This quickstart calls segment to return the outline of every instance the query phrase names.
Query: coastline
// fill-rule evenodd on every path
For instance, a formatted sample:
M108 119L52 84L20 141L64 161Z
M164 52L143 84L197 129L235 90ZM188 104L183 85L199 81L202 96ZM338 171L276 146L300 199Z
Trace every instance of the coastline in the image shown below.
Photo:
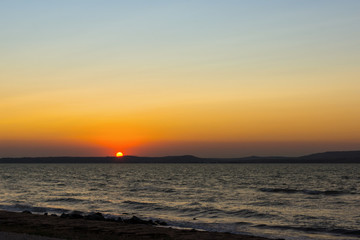
M0 232L7 232L22 233L47 237L63 239L92 240L100 240L125 239L129 240L144 239L161 239L168 240L172 239L176 240L189 239L203 240L207 239L220 240L270 240L266 238L236 234L217 232L212 232L192 230L175 229L170 227L160 227L147 224L127 223L122 222L93 220L81 218L64 218L57 216L30 214L32 213L19 213L0 210Z
M50 163L67 164L82 164L99 163L114 164L151 163L163 163L172 164L177 163L212 164L221 164L225 163L232 164L292 164L329 164L360 163L360 150L356 151L331 151L319 153L314 153L309 155L289 157L290 156L253 156L243 157L227 158L221 157L217 158L199 157L191 155L169 156L161 156L157 157L145 156L136 156L126 155L122 157L115 157L111 156L103 157L86 156L80 157L63 156L41 157L6 157L0 158L0 164L46 164Z

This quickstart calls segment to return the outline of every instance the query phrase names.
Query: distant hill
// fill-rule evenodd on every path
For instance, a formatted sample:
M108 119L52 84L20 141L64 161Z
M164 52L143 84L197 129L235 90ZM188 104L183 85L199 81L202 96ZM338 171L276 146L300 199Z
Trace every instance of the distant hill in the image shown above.
M125 156L120 158L112 157L36 157L14 158L0 158L0 163L61 163L65 164L72 163L142 163L240 163L238 164L245 163L284 163L288 164L295 163L304 163L308 164L315 163L360 163L360 151L335 151L331 152L317 153L299 157L282 157L278 156L268 157L259 157L255 156L240 158L201 158L191 155L175 156L153 157Z
M316 160L317 159L339 160L345 160L343 159L352 160L358 160L360 157L360 151L329 151L331 152L317 153L313 154L301 157L301 158L308 159Z

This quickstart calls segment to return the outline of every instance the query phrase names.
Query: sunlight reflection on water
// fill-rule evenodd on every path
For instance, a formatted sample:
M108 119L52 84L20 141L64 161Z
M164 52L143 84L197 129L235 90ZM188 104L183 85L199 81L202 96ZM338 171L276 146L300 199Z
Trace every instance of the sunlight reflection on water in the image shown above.
M53 212L60 213L67 210L77 210L85 212L100 212L113 215L132 214L142 217L163 219L177 226L200 228L210 230L266 235L286 238L290 236L300 239L306 238L319 239L354 239L359 236L360 182L360 165L353 164L320 165L250 164L84 164L0 164L0 184L1 208L20 211L26 208L36 212Z

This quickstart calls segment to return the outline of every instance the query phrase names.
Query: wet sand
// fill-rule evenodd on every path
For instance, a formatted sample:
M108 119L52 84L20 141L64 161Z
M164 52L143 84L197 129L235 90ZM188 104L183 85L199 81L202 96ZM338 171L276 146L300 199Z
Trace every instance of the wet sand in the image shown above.
M218 240L266 240L266 238L257 237L226 233L198 231L194 230L182 230L165 227L160 227L143 224L132 224L115 222L80 219L61 218L56 216L48 216L25 213L17 213L4 211L0 211L0 232L7 232L24 233L33 235L64 239L87 240L111 240L116 239L139 240L143 239L184 240L188 240L192 239L201 240L207 239ZM31 239L29 238L12 238L15 239ZM0 235L8 233L0 233ZM12 236L15 237L22 237L20 236ZM36 238L30 238L35 240Z
M46 237L36 235L32 235L21 233L4 232L0 232L0 239L3 240L62 240L64 239Z

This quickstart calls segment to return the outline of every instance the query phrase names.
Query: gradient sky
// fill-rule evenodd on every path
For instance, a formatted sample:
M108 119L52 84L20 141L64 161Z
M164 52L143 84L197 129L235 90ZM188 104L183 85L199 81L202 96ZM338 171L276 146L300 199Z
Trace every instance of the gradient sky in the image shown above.
M237 157L251 155L300 155L319 151L360 149L360 0L245 1L231 0L164 1L121 1L63 0L59 1L37 0L27 1L10 0L0 2L0 157L43 156L97 156L112 155L118 150L130 155L151 156L189 154L205 157Z

